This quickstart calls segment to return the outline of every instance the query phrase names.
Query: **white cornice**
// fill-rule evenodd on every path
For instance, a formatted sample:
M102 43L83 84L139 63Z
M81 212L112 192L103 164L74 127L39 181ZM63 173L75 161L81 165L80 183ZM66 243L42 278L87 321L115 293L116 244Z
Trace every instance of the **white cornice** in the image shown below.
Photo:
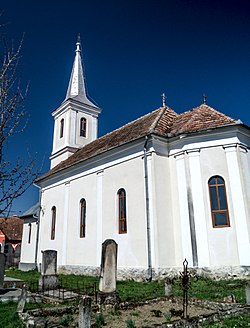
M231 144L240 144L244 145L249 148L250 146L250 133L248 129L241 125L232 125L230 126L208 130L201 132L180 135L169 139L169 156L174 155L182 151L185 151L193 149L214 147Z
M51 154L51 155L49 159L51 160L63 154L68 152L72 153L72 154L76 152L79 148L68 146L66 146L56 152Z
M68 100L62 103L57 109L52 112L52 116L56 119L57 117L61 115L65 112L69 110L79 111L87 113L92 116L97 117L101 113L101 109L96 107L93 107L83 103L76 101L72 99L68 99Z

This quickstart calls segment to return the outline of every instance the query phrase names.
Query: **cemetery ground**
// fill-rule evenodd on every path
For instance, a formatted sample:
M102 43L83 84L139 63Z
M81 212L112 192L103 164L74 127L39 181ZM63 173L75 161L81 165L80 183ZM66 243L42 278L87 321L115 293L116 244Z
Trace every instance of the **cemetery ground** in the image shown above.
M108 309L100 313L92 311L93 321L96 327L112 327L116 328L125 327L131 328L136 327L150 327L154 324L170 323L172 320L177 319L182 306L182 290L177 278L173 285L173 290L174 300L179 298L180 302L164 300L164 281L141 282L129 281L117 281L117 290L124 306L117 306ZM213 280L201 278L197 280L192 281L192 286L188 292L190 298L222 302L227 298L233 295L237 303L246 304L245 291L245 280ZM16 314L17 302L0 303L0 327L9 328L23 328L24 326ZM203 327L221 328L224 327L250 327L250 313L246 314L241 314L234 317L224 319L217 323L203 324ZM74 311L62 312L57 318L54 314L49 314L49 309L46 316L56 324L52 327L77 327L74 322L75 316ZM37 271L24 272L17 270L7 271L6 275L10 277L21 279L28 285L38 281L40 275ZM98 278L72 275L61 275L59 276L72 286L77 285L81 282L88 286L98 285ZM34 308L45 309L53 307L68 307L77 306L77 301L65 301L60 304L30 303L26 303L25 308L26 311ZM200 310L203 314L209 314L209 311L195 307L189 301L188 312L189 316L198 315ZM126 304L133 304L133 306L126 307ZM141 305L145 300L147 304L143 306ZM152 301L158 298L158 301Z

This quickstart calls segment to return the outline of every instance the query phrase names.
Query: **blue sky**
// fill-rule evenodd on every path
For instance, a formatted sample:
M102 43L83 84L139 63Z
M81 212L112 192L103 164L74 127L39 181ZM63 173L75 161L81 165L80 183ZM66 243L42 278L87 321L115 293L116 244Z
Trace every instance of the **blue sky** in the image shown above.
M3 29L17 45L24 31L25 36L22 54L21 74L23 86L30 84L29 91L25 104L29 117L28 126L23 134L12 140L8 145L9 157L17 156L26 157L27 148L40 164L45 157L42 172L49 170L49 158L52 146L53 124L51 113L64 100L74 58L75 45L77 34L81 34L82 45L88 93L103 110L99 120L99 137L110 131L161 106L161 95L164 91L167 96L167 105L179 113L188 110L201 104L203 92L207 95L207 104L234 118L240 118L245 124L250 125L250 1L157 0L145 1L132 0L122 1L79 0L63 1L8 0L0 5L0 9L5 10L0 20L7 25ZM37 189L33 187L16 201L12 209L18 214L32 206L38 197Z

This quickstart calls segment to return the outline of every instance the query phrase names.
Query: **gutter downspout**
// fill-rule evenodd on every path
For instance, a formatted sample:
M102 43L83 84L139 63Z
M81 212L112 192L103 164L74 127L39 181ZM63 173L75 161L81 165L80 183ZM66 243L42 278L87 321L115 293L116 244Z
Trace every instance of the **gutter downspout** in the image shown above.
M38 215L33 215L33 217L37 219L37 232L36 236L35 253L35 267L38 271L39 270L37 262L38 248L39 239L40 223L41 204L41 187L37 186L39 185L34 184L38 189L39 187L39 206Z
M148 273L147 280L150 281L152 280L152 263L151 244L151 237L150 232L151 234L150 227L150 216L149 197L149 193L148 178L148 174L147 155L147 150L148 136L145 136L144 151L144 169L145 189L145 194L146 200L145 198L146 204L146 220L147 232L147 236L148 264Z

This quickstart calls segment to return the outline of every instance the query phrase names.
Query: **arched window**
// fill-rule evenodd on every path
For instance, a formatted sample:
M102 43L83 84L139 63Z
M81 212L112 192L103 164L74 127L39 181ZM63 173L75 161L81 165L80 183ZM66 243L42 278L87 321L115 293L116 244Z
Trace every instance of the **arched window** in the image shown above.
M118 210L119 230L119 234L122 234L127 233L127 229L126 214L126 193L124 189L123 188L119 190L117 194L118 196Z
M85 237L86 227L86 201L85 199L81 199L80 202L80 238L84 238Z
M28 226L29 227L28 236L28 244L30 244L31 240L31 232L32 226L30 222Z
M208 182L210 199L213 227L229 227L230 225L228 209L225 183L223 178L219 176L214 176L210 178Z
M82 137L86 137L87 125L87 119L83 117L80 119L80 136Z
M55 233L56 217L56 208L54 205L51 210L52 217L51 226L51 240L54 240L55 238Z
M61 119L60 124L60 138L62 138L64 133L64 119Z

